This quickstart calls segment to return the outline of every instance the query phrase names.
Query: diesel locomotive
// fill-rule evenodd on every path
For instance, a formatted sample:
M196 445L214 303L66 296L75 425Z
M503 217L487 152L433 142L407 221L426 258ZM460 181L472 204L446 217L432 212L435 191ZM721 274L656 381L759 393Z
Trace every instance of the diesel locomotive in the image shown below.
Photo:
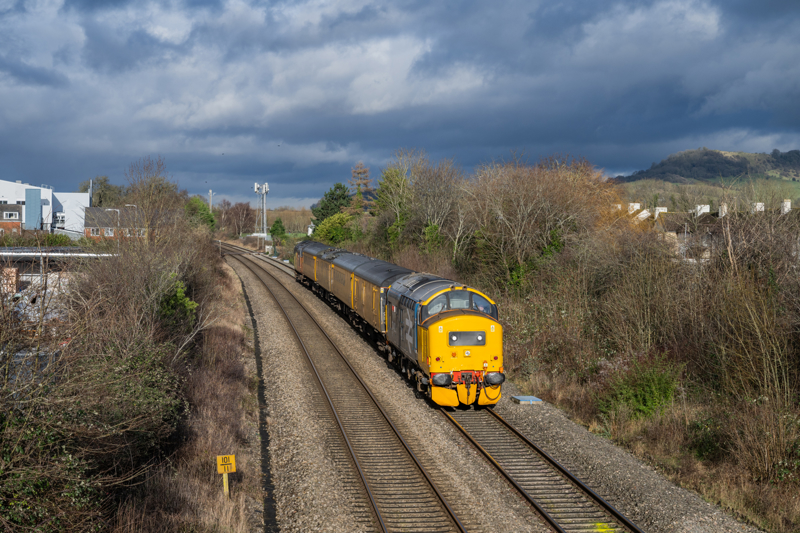
M399 367L421 392L438 404L444 406L472 405L491 406L499 401L505 376L503 372L503 331L498 319L497 306L489 297L475 289L431 274L419 273L384 261L312 241L302 241L294 248L294 264L296 279L324 299L385 352L388 360Z

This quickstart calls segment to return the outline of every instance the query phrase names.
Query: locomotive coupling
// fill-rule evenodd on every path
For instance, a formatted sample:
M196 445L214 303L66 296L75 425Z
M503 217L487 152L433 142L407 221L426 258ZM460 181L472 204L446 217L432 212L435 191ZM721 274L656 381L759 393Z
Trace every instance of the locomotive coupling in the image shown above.
M496 386L502 384L505 380L505 374L498 372L489 372L485 374L484 380L485 384L489 386Z

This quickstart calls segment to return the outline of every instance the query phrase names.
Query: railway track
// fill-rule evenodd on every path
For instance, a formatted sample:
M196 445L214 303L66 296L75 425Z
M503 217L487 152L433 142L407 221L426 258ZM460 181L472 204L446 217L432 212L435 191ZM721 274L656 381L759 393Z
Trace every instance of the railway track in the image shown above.
M489 461L522 495L556 531L571 533L592 531L642 533L638 527L497 414L488 409L470 410L440 410Z
M497 414L488 409L472 410L452 410L440 409L442 413L489 461L555 531L570 533L594 531L642 533L638 527ZM247 259L274 266L293 278L295 273L292 268L279 261L246 249L223 244L237 260ZM344 386L344 394L348 394L349 386ZM425 527L425 532L438 530ZM346 361L339 353L339 358L348 366ZM378 454L386 458L386 452Z
M263 267L263 263L243 253L241 249L229 245L221 244L235 260L239 261L257 277L274 297L295 333L341 433L371 508L374 526L377 531L395 532L466 532L465 528L444 497L365 384L361 380L335 345L304 307L281 282Z

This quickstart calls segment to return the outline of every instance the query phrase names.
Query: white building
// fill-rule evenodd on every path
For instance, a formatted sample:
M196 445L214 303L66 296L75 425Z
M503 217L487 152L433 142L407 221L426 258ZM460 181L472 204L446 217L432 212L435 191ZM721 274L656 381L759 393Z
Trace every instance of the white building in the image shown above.
M14 204L22 206L22 225L23 229L31 230L38 229L49 231L56 228L83 233L84 208L90 206L90 193L57 193L50 187L45 185L37 186L23 183L19 180L15 182L0 180L0 204Z

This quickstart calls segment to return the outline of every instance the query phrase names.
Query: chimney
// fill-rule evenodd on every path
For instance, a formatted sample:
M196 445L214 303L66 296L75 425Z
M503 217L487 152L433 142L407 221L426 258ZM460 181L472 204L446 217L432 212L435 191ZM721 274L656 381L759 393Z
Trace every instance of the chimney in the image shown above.
M782 203L781 212L782 215L788 214L791 210L791 200L789 199L784 199Z
M640 203L629 203L628 208L628 214L631 214L641 209L641 207Z
M727 204L725 203L721 203L719 207L718 217L721 218L727 215L728 209Z
M665 213L669 210L665 207L655 207L655 214L654 219L657 219L660 213Z
M751 206L751 213L764 212L765 208L764 207L764 203L762 202L753 202Z
M698 217L703 214L705 213L709 213L710 211L710 205L696 205L694 212L695 216Z

